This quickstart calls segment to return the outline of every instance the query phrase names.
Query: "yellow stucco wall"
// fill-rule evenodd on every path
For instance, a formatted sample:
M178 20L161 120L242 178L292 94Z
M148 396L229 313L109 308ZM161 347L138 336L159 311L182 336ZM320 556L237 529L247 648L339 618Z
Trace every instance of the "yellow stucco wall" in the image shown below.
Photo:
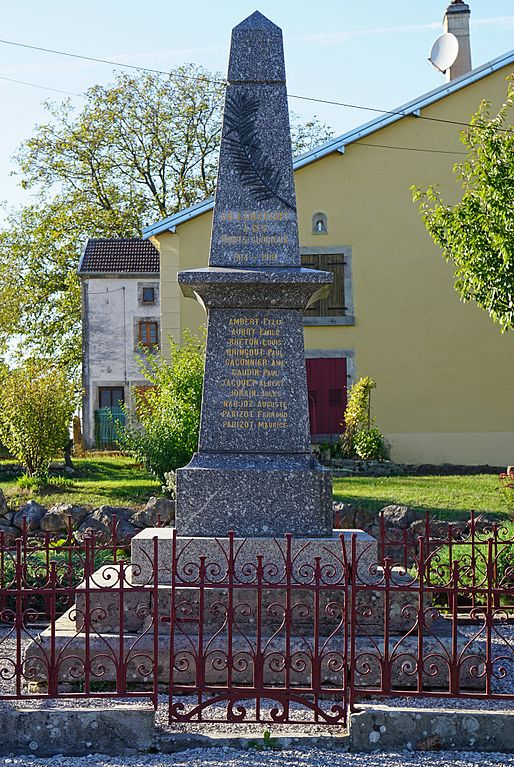
M457 200L459 189L450 170L460 155L389 149L383 145L460 152L465 150L458 140L459 126L409 117L389 126L346 148L345 154L336 153L295 172L301 245L310 247L351 246L355 326L306 327L305 337L307 349L353 349L356 376L371 375L378 383L373 402L378 424L392 444L392 458L403 461L506 464L514 461L514 408L511 394L514 377L513 337L501 334L486 314L471 304L462 304L453 286L452 271L426 233L411 196L410 185L439 183L447 200ZM195 330L205 319L201 306L178 295L177 270L207 265L212 216L210 212L179 226L176 233L157 236L161 252L162 334L171 333L176 337L187 327ZM466 122L482 98L488 98L497 107L505 100L507 67L422 110L423 116ZM311 216L319 210L327 214L329 233L323 236L311 234Z

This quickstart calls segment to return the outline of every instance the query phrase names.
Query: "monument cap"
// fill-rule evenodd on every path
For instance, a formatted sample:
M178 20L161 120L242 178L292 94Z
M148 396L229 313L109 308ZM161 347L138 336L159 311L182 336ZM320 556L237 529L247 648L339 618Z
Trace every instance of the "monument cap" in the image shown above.
M252 15L244 20L232 30L232 42L228 70L228 81L232 83L239 82L285 82L285 70L283 50L282 30L257 10Z

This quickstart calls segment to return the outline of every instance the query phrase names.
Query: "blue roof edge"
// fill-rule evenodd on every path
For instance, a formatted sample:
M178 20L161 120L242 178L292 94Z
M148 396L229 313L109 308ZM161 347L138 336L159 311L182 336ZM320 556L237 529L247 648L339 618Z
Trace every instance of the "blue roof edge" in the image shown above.
M420 110L502 68L514 62L514 50L511 50L465 74L449 83L445 83L429 92L420 96L393 110L391 114L382 115L327 142L293 159L293 169L297 170L335 152L343 153L346 146L399 120L409 116L415 116ZM212 209L215 203L212 197L182 210L162 220L143 229L143 239L147 239L152 236L167 231L174 231L177 226Z

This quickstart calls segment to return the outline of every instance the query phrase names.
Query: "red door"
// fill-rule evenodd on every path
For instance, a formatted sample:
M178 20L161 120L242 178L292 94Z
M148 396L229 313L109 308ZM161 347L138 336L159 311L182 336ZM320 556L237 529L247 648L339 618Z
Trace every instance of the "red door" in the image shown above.
M346 358L308 358L306 362L310 425L311 435L333 435L342 433L344 429L342 425L347 396Z

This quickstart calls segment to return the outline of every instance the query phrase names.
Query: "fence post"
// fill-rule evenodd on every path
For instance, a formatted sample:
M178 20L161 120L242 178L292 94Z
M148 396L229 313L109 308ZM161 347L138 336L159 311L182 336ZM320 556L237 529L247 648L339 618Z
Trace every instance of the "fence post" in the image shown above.
M21 641L22 634L23 616L22 590L23 582L23 563L22 550L23 542L19 537L16 541L16 560L15 565L16 599L15 616L16 636L15 663L16 685L16 697L21 697L22 656Z
M356 694L355 677L356 651L356 640L357 618L356 612L357 584L357 573L358 569L357 564L357 537L354 532L351 537L351 561L347 565L348 580L351 590L350 623L350 658L349 681L349 698L350 710L352 713L355 709Z
M153 579L152 584L152 597L153 603L152 607L153 635L153 653L154 657L153 662L153 691L152 700L155 711L158 705L159 675L159 630L160 626L159 621L159 591L158 536L153 536L153 554L152 573Z
M426 559L425 542L421 535L418 540L419 550L418 583L419 583L418 600L418 660L417 664L418 678L417 684L418 686L418 692L422 692L423 686L424 656L424 630L425 626L424 603L424 595L426 564Z
M177 535L176 528L173 528L172 535L172 547L170 575L171 579L170 598L170 607L169 622L170 626L169 635L169 722L172 722L174 687L175 644L175 624L176 602L176 584L178 579L177 566Z
M94 539L90 537L85 537L85 550L84 581L85 585L84 604L83 629L85 638L84 659L84 691L87 697L90 693L90 678L91 670L90 643L91 617L90 594L91 585L90 581L94 566Z
M459 675L458 652L458 607L459 585L459 563L457 560L453 563L450 587L451 587L451 609L452 613L451 624L451 654L449 666L449 690L452 695L458 695L459 691Z
M228 536L228 542L229 548L227 566L228 585L227 604L227 684L230 690L232 686L233 654L233 634L234 612L234 539L235 535L234 531L229 531Z
M491 687L493 666L492 647L492 636L494 612L494 583L495 571L494 546L494 539L488 538L488 547L486 573L486 583L487 589L485 613L486 627L486 647L485 664L486 686L486 695L491 696Z
M125 659L125 638L124 634L125 628L125 585L126 581L125 568L125 562L122 558L119 563L119 641L118 652L117 675L117 683L116 685L118 694L126 694L127 682L128 660Z
M390 621L390 598L392 558L386 557L384 561L384 630L382 668L382 674L381 687L382 691L390 691L391 687L391 669L389 653Z
M53 559L50 563L50 576L49 580L50 594L50 605L49 609L50 629L51 634L50 639L50 655L48 675L48 693L50 697L57 697L58 693L58 671L56 663L56 641L55 632L56 610L56 596L57 582L56 563Z

